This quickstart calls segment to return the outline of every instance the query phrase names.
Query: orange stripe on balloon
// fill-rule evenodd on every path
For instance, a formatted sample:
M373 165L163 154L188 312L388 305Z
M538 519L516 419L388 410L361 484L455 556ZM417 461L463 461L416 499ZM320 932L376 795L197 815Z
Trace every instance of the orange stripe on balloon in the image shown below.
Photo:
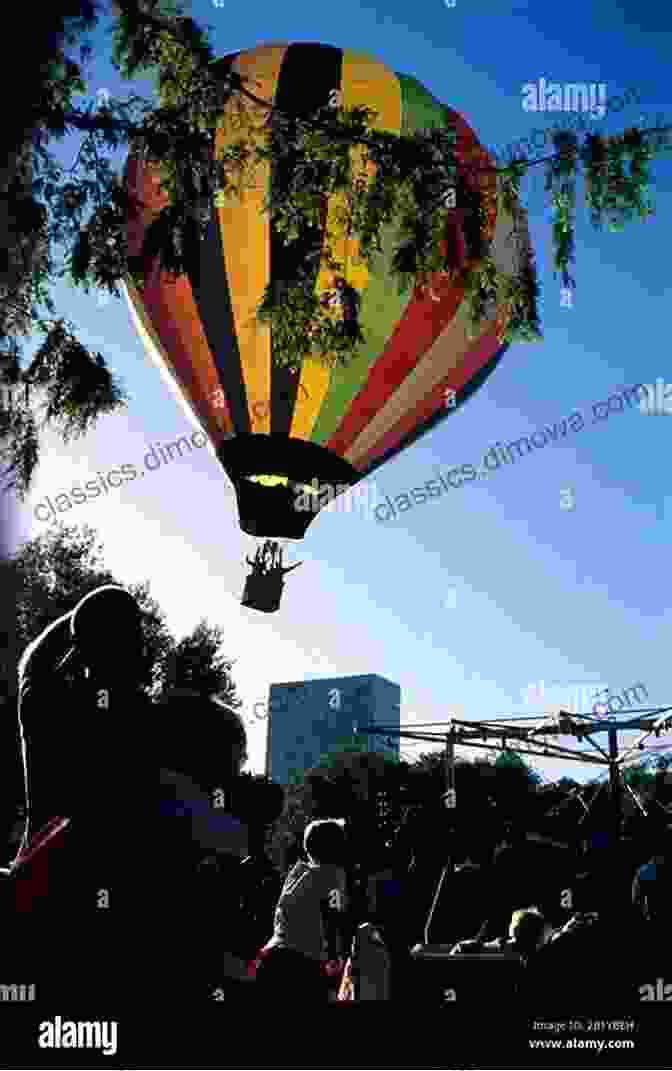
M125 279L128 295L136 317L136 326L146 352L154 360L161 370L169 379L173 390L198 423L206 430L213 443L217 443L229 437L232 433L233 426L228 414L228 406L219 411L220 426L214 426L210 412L200 414L173 369L172 363L161 340L157 334L141 296L130 279ZM226 431L227 419L230 431Z
M228 409L214 408L212 401L211 377L205 377L193 360L193 354L199 348L197 343L180 329L185 306L193 299L188 281L184 287L170 287L178 293L169 294L166 284L154 270L145 288L143 301L145 314L152 322L161 342L161 352L165 366L174 379L186 401L215 444L224 436L233 432L233 425ZM203 345L208 346L203 338ZM209 348L208 355L211 361Z
M200 422L214 438L234 431L228 408L213 408L212 395L220 386L219 379L213 356L207 341L188 277L184 274L175 280L159 268L159 260L155 259L142 294L138 295L143 307L142 313L134 302L144 324L152 322L161 345L160 353L188 405L197 410ZM143 226L147 226L170 201L168 195L160 189L160 168L146 164L135 170L135 189L146 205L143 214ZM136 232L136 240L142 241L142 234Z

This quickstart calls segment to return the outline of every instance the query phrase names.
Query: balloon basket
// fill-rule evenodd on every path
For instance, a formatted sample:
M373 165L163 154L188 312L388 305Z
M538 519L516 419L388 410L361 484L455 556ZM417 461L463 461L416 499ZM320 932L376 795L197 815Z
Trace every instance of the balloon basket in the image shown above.
M241 605L248 608L252 608L267 613L277 612L280 606L284 584L284 578L275 576L259 576L249 575L246 580Z

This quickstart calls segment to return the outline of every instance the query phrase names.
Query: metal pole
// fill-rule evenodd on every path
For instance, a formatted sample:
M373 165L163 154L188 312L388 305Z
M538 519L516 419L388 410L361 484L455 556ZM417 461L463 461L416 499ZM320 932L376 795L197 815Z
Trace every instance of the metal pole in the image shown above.
M450 733L446 735L446 750L445 759L446 781L446 791L454 791L455 787L455 730L451 728Z
M454 814L455 772L454 768L455 748L455 730L451 724L450 732L445 736L445 779L446 791L443 798L444 804L448 811L447 831L448 835L448 858L441 871L436 890L425 925L424 934L424 941L427 946L429 942L429 935L435 909L447 876L453 876L453 856Z
M618 746L617 731L616 727L610 727L608 731L609 753L609 779L613 818L613 845L615 850L619 842L621 826L621 795L620 776L618 764Z
M445 770L446 774L446 789L445 804L448 810L449 821L448 825L449 833L449 841L448 845L449 851L447 865L448 873L452 876L454 869L454 860L455 848L454 841L456 829L455 816L456 799L455 782L455 742L456 734L455 730L451 724L450 732L446 736Z

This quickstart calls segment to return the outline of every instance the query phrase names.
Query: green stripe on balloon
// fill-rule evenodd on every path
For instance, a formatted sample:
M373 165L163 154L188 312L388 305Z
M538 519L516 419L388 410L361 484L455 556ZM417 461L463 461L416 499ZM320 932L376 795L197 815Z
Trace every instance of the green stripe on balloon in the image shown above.
M413 77L397 73L401 88L403 105L402 116L402 135L409 135L424 129L438 129L445 128L448 124L449 110Z

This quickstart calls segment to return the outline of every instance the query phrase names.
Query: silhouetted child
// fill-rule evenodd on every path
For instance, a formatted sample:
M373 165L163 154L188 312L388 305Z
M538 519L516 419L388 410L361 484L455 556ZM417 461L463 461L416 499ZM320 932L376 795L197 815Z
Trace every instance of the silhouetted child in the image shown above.
M281 1000L327 1002L330 980L337 962L342 965L352 937L346 930L346 875L345 871L346 839L342 823L332 820L318 820L310 823L304 834L304 849L309 861L298 861L287 874L275 913L273 938L263 947L250 971L257 976L258 995Z

